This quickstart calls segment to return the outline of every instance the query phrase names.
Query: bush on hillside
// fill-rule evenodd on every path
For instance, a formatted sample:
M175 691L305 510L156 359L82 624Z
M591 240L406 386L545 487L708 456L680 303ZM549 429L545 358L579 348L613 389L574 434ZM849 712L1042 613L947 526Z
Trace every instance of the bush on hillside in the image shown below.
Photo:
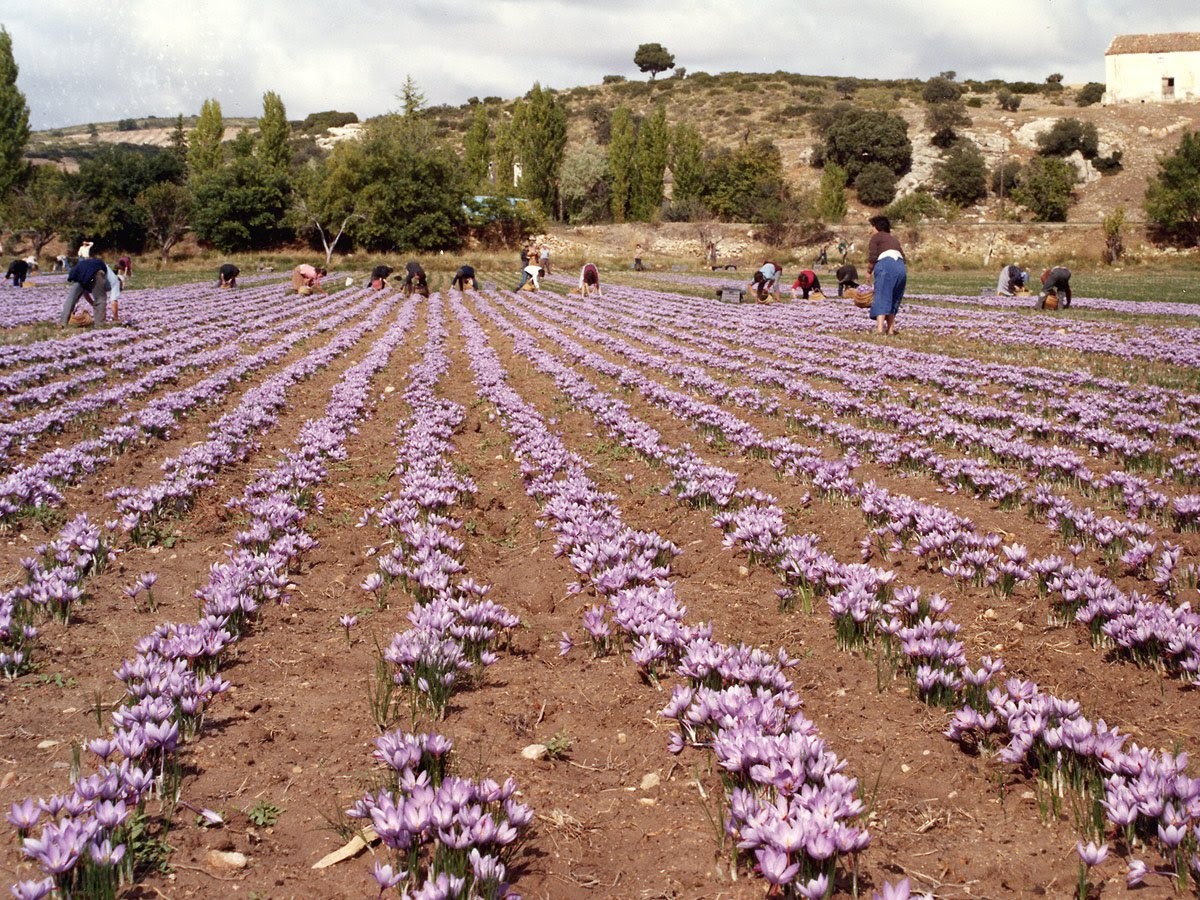
M1105 83L1089 82L1076 92L1075 101L1078 106L1083 107L1093 105L1101 101L1106 89Z
M1057 120L1049 130L1038 135L1037 140L1040 155L1047 156L1067 157L1078 150L1085 159L1093 159L1098 155L1099 141L1098 130L1094 123L1085 123L1077 119L1069 117Z
M854 179L853 185L860 202L870 207L884 207L894 199L896 191L896 175L888 166L878 162L871 162L864 166Z
M946 212L942 204L934 195L924 190L917 190L891 203L881 211L893 224L900 223L916 224L926 219L944 218Z

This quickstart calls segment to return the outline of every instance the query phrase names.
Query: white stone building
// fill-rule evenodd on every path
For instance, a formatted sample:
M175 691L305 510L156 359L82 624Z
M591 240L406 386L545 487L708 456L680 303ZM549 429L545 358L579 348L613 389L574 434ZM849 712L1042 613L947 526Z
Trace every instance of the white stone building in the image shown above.
M1161 34L1121 35L1114 38L1105 54L1106 89L1102 103L1162 103L1200 101L1200 31Z

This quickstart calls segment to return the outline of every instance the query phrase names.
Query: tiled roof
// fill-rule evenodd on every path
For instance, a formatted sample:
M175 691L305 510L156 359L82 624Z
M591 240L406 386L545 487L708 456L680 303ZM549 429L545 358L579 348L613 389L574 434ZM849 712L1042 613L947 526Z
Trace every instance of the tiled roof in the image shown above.
M1114 37L1105 55L1142 53L1162 53L1200 51L1200 32L1179 32L1173 33L1130 35L1121 35Z

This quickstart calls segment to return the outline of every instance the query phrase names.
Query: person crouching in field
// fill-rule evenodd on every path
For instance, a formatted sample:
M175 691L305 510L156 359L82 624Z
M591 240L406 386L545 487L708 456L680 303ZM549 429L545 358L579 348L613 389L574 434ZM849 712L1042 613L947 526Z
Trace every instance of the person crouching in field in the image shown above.
M477 280L475 271L473 267L469 265L462 265L456 272L451 282L452 288L460 291L464 291L468 289L477 290Z
M817 275L812 269L801 270L791 287L792 300L795 300L797 292L801 292L803 300L808 300L811 292L821 293L822 289Z
M414 291L424 297L429 297L429 291L427 274L421 265L413 260L406 264L406 274L403 284L404 295L409 298Z
M579 280L579 291L582 296L589 296L594 292L599 296L603 296L601 288L598 269L596 265L589 262L584 265L581 269Z
M1071 307L1072 295L1070 284L1071 272L1067 267L1057 266L1044 271L1041 276L1042 289L1039 295L1037 307L1041 310L1045 308L1048 291L1055 291L1058 298L1058 307L1063 309Z
M769 298L773 296L774 300L779 301L779 281L783 272L782 268L772 261L764 261L760 269L756 271L747 289L755 292L760 303L769 302Z
M907 281L906 259L900 243L890 230L890 221L885 215L875 215L868 221L874 230L868 245L868 277L874 278L874 293L869 315L876 320L878 334L897 334L894 321L903 297Z
M837 269L835 273L838 283L838 297L843 297L846 289L854 289L858 287L858 275L856 267L851 264L844 264Z
M59 326L66 328L78 302L85 293L91 296L93 304L93 327L100 328L105 327L109 294L108 267L101 257L86 257L79 260L69 273L67 279L70 288L59 319Z
M221 266L219 270L219 275L218 288L233 288L237 286L237 278L240 273L240 269L235 265L231 263L226 263Z
M373 268L369 278L369 286L374 290L383 290L387 285L387 279L393 271L392 267L381 264Z
M327 294L321 287L321 280L328 273L324 267L314 267L308 264L302 264L295 267L292 274L292 289L298 294L306 296L314 294Z

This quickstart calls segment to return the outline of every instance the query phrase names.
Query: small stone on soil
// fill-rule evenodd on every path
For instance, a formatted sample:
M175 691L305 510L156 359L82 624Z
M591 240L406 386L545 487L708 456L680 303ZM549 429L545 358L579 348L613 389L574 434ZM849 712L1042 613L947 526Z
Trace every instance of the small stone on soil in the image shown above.
M540 760L546 757L548 750L545 744L532 744L525 747L521 752L523 758L531 760Z

